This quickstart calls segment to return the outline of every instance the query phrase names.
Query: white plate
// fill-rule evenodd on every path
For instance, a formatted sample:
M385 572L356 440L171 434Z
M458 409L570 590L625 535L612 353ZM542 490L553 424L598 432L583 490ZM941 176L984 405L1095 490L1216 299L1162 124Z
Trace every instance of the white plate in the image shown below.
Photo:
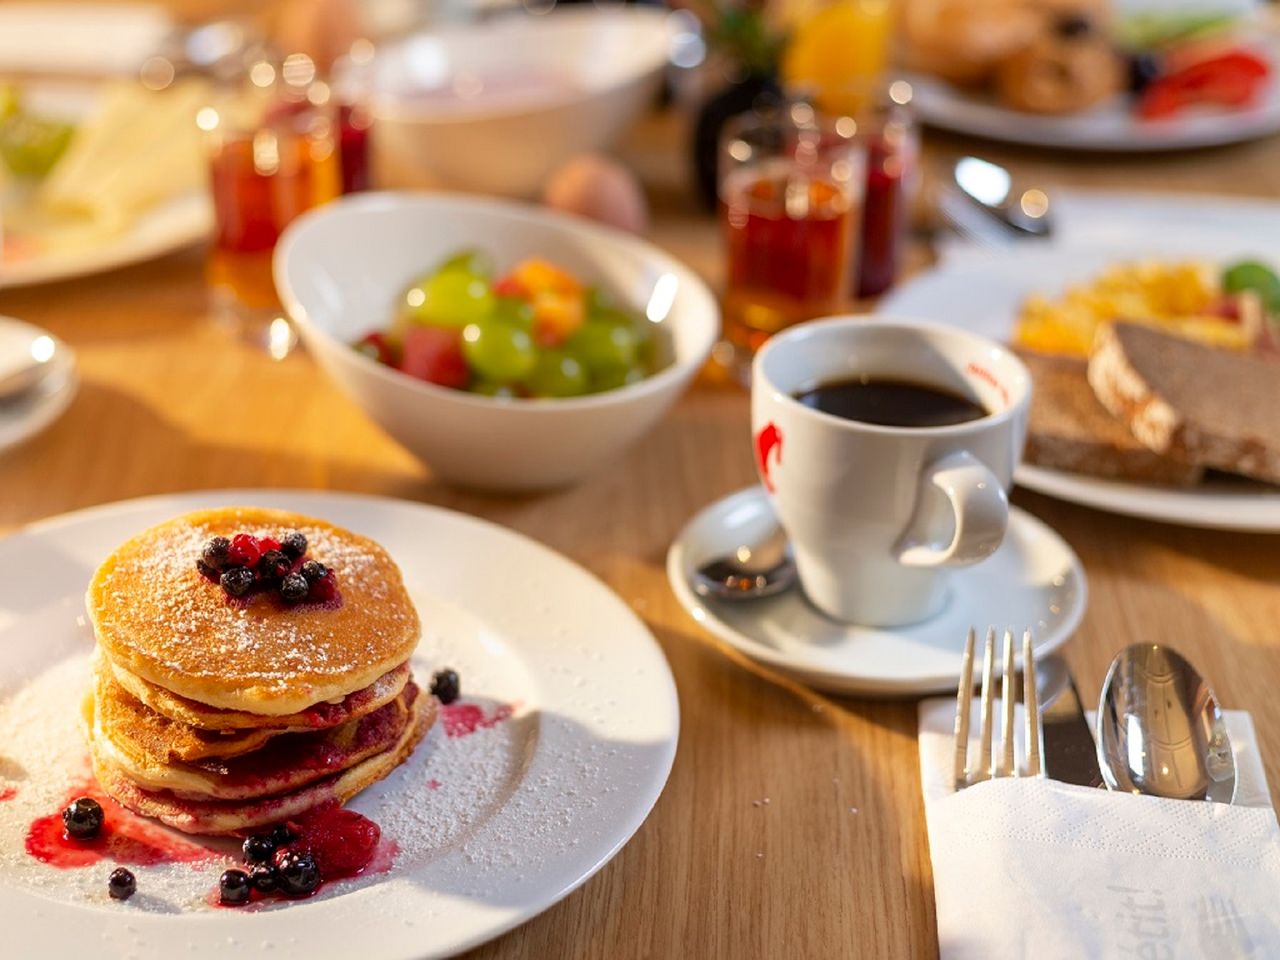
M213 956L271 948L274 956L384 960L453 954L492 938L544 910L581 884L612 857L640 826L666 783L678 736L678 707L671 672L650 633L621 600L585 571L541 545L495 525L438 508L368 497L287 491L222 491L151 498L100 507L42 523L0 542L0 779L17 786L17 795L0 804L0 929L5 929L5 956L58 959L94 956ZM413 660L420 681L445 664L461 674L464 698L492 714L499 704L515 705L512 719L466 737L449 737L439 722L406 765L352 801L401 845L391 871L337 884L312 900L251 912L211 908L203 902L224 866L136 868L140 894L124 905L106 899L107 865L60 872L33 861L22 848L29 818L53 812L84 754L75 715L92 637L82 615L84 587L97 563L120 542L149 525L193 508L238 503L287 508L325 518L380 540L400 565L424 624L424 640ZM25 723L5 712L38 712Z
M1201 257L1226 263L1235 257L1251 256L1280 261L1280 232L1273 236L1271 249L1261 249L1257 243L1223 238L1217 242L1206 232L1183 239L1183 232L1175 230L1173 238L1161 240L1155 233L1148 247L1138 254L1131 249L1077 249L1057 246L1017 248L992 257L974 257L925 273L889 294L877 307L876 313L949 323L1005 343L1012 338L1019 306L1033 291L1055 296L1071 284L1086 281L1117 260L1136 259L1164 254ZM1058 498L1117 513L1187 525L1257 532L1280 532L1280 488L1233 477L1213 477L1191 489L1171 488L1107 480L1022 464L1015 475L1019 485Z
M213 228L212 204L206 192L201 190L175 196L144 211L122 232L106 235L99 241L81 248L36 252L0 261L0 289L26 286L87 276L145 261L182 249L205 239ZM24 96L34 110L74 121L88 114L93 105L94 88L77 85L32 82L23 84Z
M1159 122L1141 122L1132 113L1127 99L1118 97L1084 113L1064 116L1044 116L1006 108L985 95L966 92L941 79L913 73L909 78L914 92L913 104L921 121L938 128L999 141L1059 149L1116 152L1153 152L1201 148L1258 139L1280 130L1280 86L1273 79L1258 104L1249 109L1237 111L1206 110L1189 112L1186 116Z
M942 613L924 622L897 628L871 628L839 623L818 612L798 589L760 601L737 603L711 600L696 595L690 585L691 573L704 563L758 538L777 522L764 490L751 486L704 508L680 533L667 554L667 574L679 602L708 630L746 655L815 687L837 693L871 696L915 696L954 690L959 678L962 651L967 629L990 626L1034 629L1037 654L1054 651L1070 637L1083 616L1087 598L1086 576L1074 552L1053 530L1025 512L1013 507L1004 544L985 562L952 572L951 598Z
M19 397L7 400L0 399L0 452L16 446L47 428L64 413L77 392L79 380L74 355L68 346L42 329L9 317L0 316L0 352L31 343L36 337L47 336L54 342L54 354L48 371L38 385Z

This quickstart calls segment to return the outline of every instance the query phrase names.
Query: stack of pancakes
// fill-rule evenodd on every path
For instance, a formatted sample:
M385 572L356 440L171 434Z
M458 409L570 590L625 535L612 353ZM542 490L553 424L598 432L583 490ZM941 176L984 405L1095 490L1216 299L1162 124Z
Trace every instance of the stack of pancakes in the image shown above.
M324 802L345 800L383 777L407 758L435 720L437 702L414 683L408 660L420 637L420 623L395 564L378 544L324 522L281 510L221 509L191 513L149 529L122 545L97 569L86 600L98 645L92 692L84 707L94 771L103 789L124 806L191 834L241 833L295 817ZM335 574L339 598L327 604L287 604L270 590L235 599L196 568L205 542L242 533L278 539L294 530L307 537L307 557L327 565Z

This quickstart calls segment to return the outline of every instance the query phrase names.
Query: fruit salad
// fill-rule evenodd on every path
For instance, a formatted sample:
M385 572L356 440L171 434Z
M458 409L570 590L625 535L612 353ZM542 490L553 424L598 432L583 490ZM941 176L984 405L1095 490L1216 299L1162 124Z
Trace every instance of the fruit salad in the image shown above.
M558 265L537 257L526 258L502 274L483 252L469 249L458 251L407 287L399 298L396 312L386 328L369 333L354 343L355 350L411 376L438 385L496 397L519 398L565 398L611 390L640 380L658 370L660 352L654 325Z

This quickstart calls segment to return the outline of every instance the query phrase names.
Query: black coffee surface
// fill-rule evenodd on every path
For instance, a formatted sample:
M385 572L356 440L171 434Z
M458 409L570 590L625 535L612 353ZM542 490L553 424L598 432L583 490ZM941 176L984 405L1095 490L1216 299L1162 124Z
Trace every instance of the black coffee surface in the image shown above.
M985 417L989 411L969 398L936 387L898 380L855 378L827 383L796 394L795 398L804 405L841 418L870 424L897 427L933 427L959 424Z

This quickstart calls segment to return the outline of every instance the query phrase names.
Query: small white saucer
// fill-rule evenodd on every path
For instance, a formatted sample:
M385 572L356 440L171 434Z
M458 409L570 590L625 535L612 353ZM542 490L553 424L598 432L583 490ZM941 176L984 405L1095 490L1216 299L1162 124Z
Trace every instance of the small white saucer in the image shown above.
M951 597L941 613L926 621L898 628L871 628L837 622L817 611L798 588L769 599L735 603L700 597L692 590L690 576L699 565L758 538L776 523L769 499L760 487L752 487L723 498L696 515L676 538L668 553L667 572L677 598L696 620L718 637L746 655L814 687L836 693L886 697L922 695L954 690L958 681L963 644L969 627L1032 628L1039 656L1062 645L1079 624L1086 606L1087 582L1078 557L1055 531L1025 512L1011 506L1009 527L1003 545L987 561L951 572Z
M36 338L47 338L45 344L51 352L47 371L38 384L19 396L0 400L0 453L21 443L47 428L65 412L78 390L78 378L74 355L67 345L42 329L9 317L0 316L0 368L6 368L6 360L13 351L26 352Z

